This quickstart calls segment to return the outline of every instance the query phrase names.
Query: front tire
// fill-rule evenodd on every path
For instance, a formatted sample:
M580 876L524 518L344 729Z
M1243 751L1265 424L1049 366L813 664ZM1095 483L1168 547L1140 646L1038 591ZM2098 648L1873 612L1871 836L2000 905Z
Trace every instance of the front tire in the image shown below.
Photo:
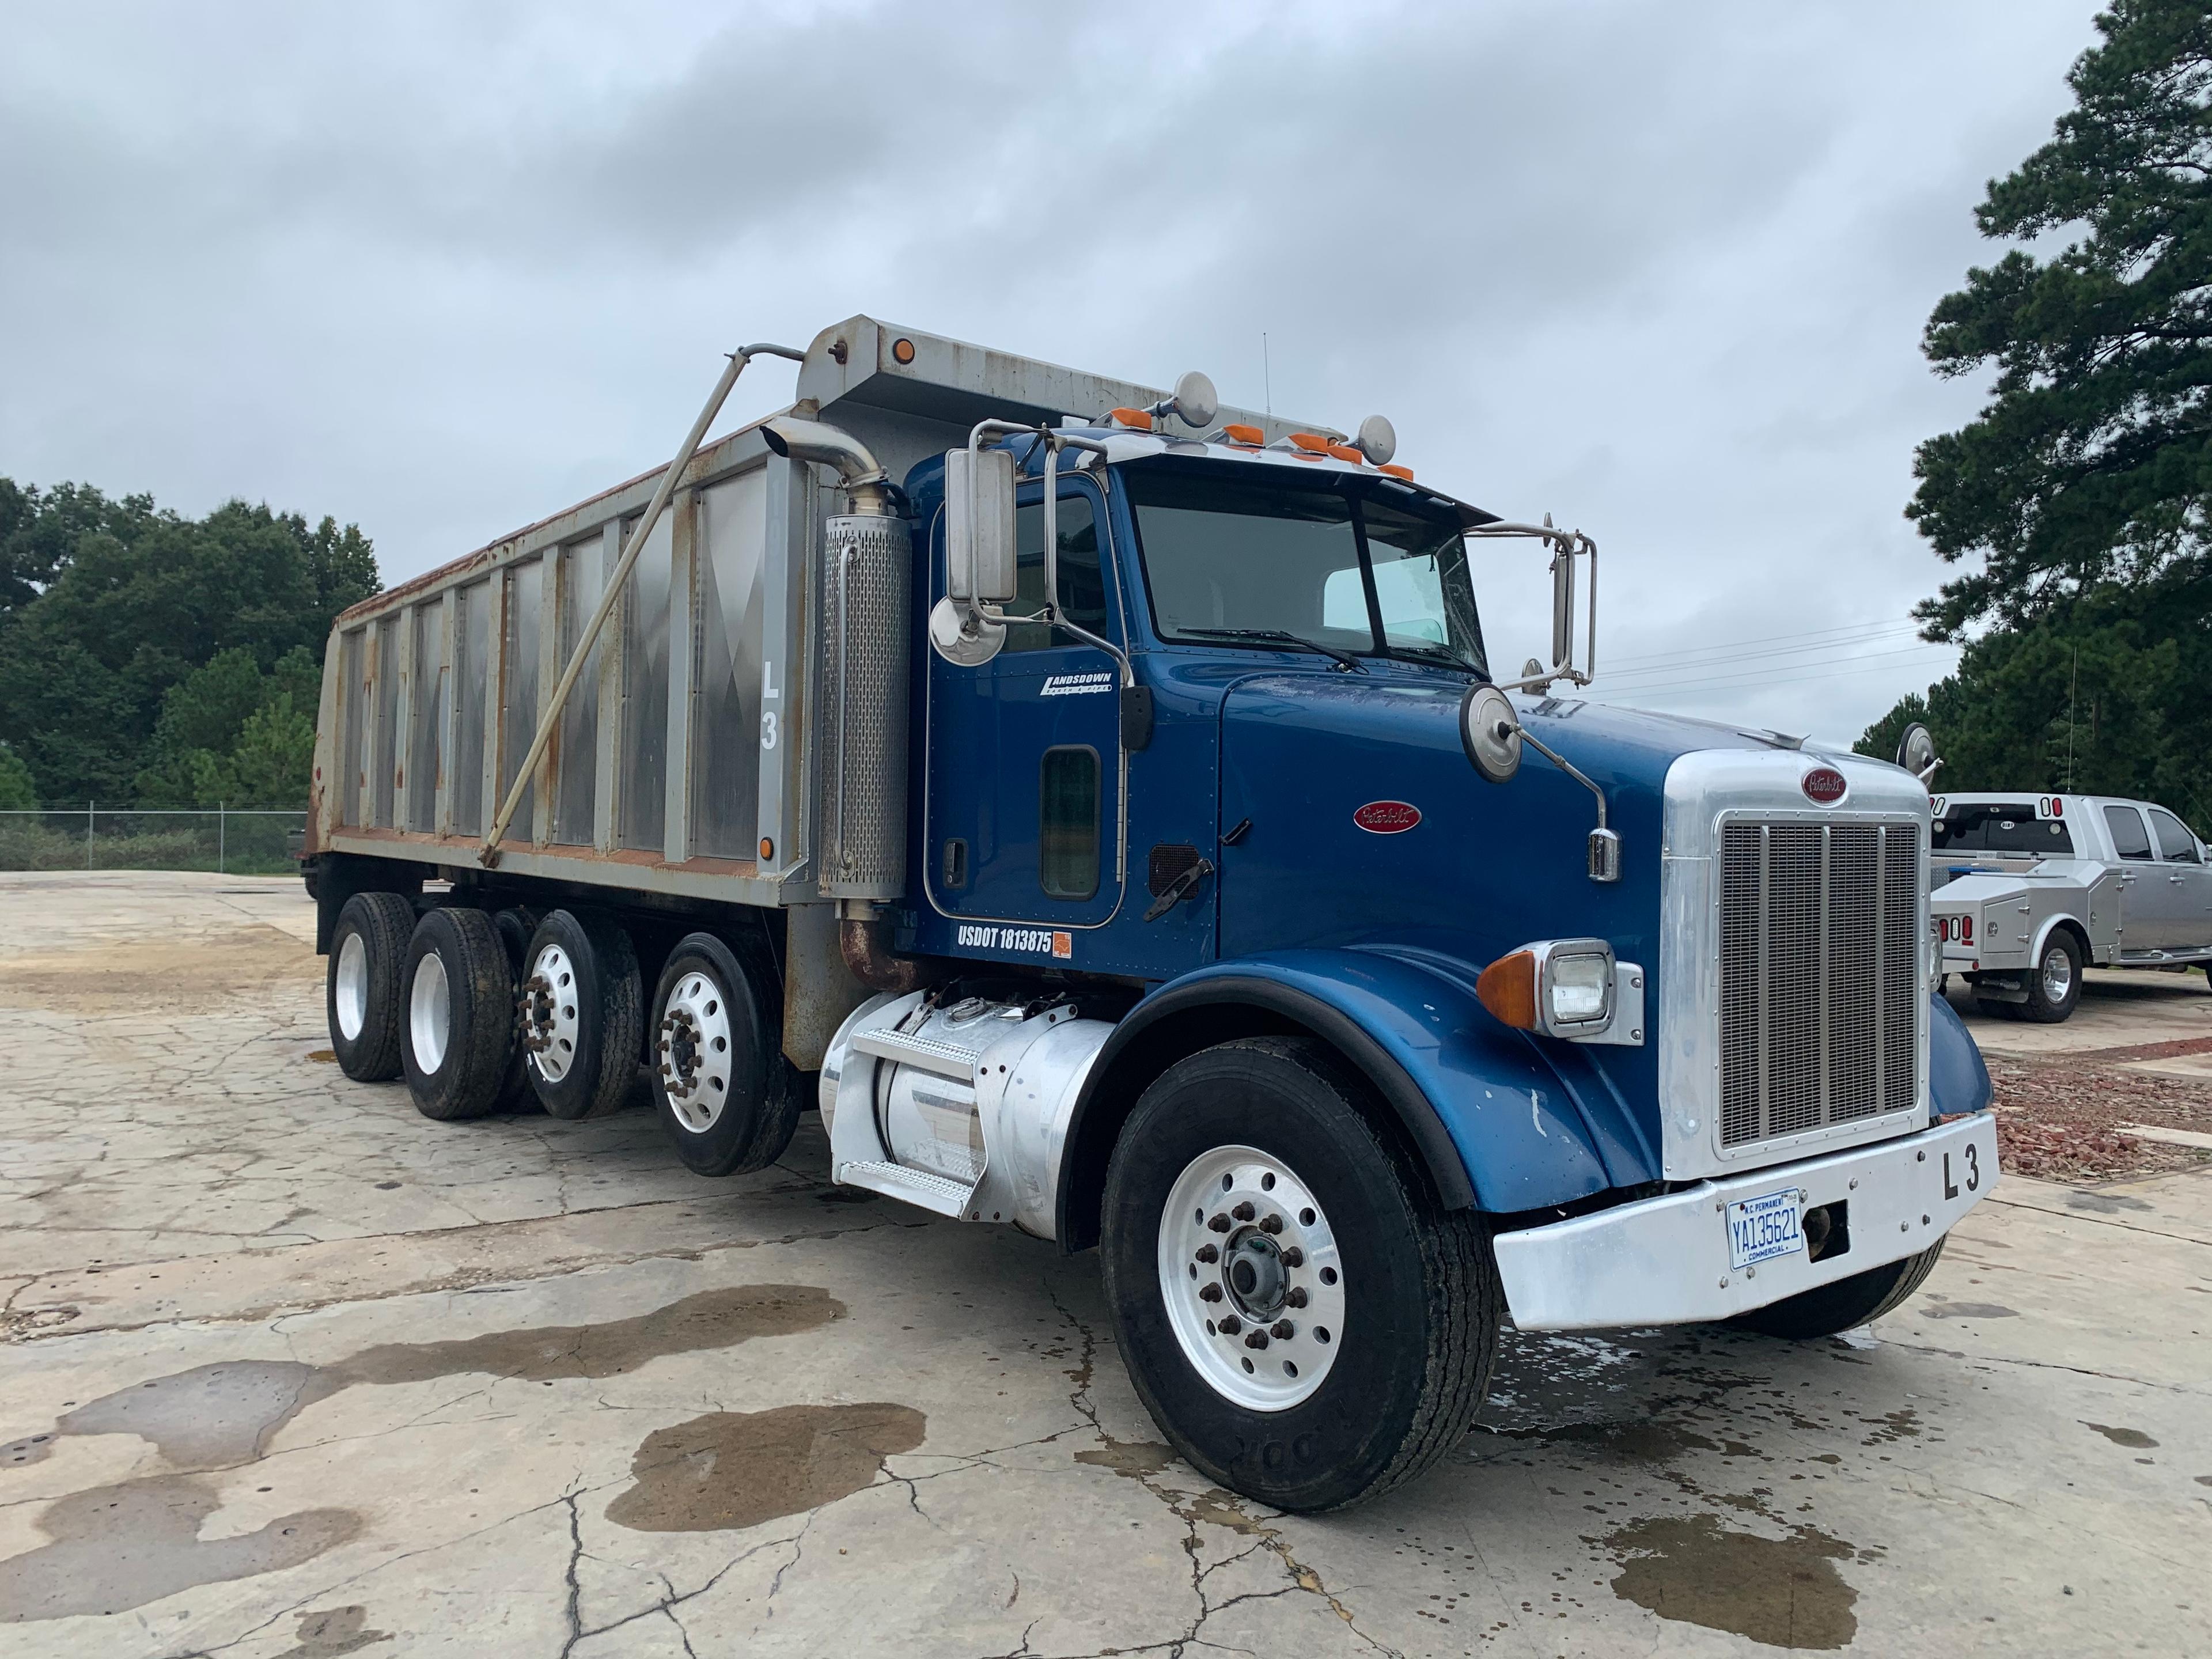
M1226 1043L1177 1062L1148 1088L1119 1139L1108 1170L1103 1221L1103 1279L1122 1354L1139 1396L1178 1453L1212 1480L1277 1509L1314 1511L1362 1502L1419 1474L1462 1439L1483 1398L1500 1328L1500 1304L1492 1255L1473 1214L1440 1212L1403 1152L1379 1133L1362 1109L1370 1099L1366 1082L1324 1046L1309 1039L1265 1037Z
M1730 1325L1786 1340L1805 1340L1827 1337L1861 1326L1893 1311L1919 1290L1940 1259L1944 1242L1940 1240L1926 1251L1829 1284L1739 1316L1729 1321Z
M417 924L409 951L405 977L407 1030L402 1050L407 1083L418 1112L433 1121L453 1121L480 1116L499 1109L518 1045L511 965L496 923L490 915L471 908L432 909Z
M2059 1024L2069 1018L2079 1002L2082 982L2082 952L2070 933L2054 931L2027 981L2027 1000L2020 1007L2020 1018L2034 1023Z
M533 1091L550 1116L575 1121L613 1114L626 1106L637 1076L642 1039L642 994L638 963L627 933L609 921L556 909L539 922L526 952L527 972L520 991L522 1038L528 1054L526 1068Z
M654 994L653 1098L665 1131L682 1162L696 1174L718 1177L763 1169L783 1154L795 1129L799 1102L760 999L734 952L718 937L700 932L684 938L667 961Z
M347 899L333 927L326 969L326 1018L332 1049L343 1074L356 1081L386 1081L401 1072L403 969L415 921L413 903L399 894L363 891Z

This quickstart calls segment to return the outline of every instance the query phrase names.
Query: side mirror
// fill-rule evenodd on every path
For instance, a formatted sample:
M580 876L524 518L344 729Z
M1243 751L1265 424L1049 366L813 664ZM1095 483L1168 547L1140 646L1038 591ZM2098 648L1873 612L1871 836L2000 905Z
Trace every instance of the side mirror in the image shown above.
M945 479L947 596L965 610L978 604L1000 605L1013 599L1018 592L1015 523L1015 471L1012 454L1005 449L974 450L963 447L947 451Z
M1572 552L1567 546L1556 547L1551 567L1553 585L1552 665L1558 669L1571 660L1574 615L1574 563Z

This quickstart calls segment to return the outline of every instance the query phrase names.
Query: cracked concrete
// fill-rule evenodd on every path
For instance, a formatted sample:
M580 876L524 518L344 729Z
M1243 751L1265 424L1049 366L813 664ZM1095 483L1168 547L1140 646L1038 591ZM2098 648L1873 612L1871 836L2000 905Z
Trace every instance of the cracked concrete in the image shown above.
M1920 1297L1872 1332L1798 1347L1711 1328L1509 1340L1478 1431L1427 1479L1347 1516L1285 1517L1214 1487L1176 1458L1126 1382L1092 1259L831 1190L812 1119L780 1167L721 1183L687 1176L642 1112L576 1126L531 1116L437 1126L415 1115L401 1086L351 1085L325 1061L311 911L294 884L209 876L0 877L0 1649L16 1656L544 1655L547 1657L880 1653L1081 1659L1110 1653L1318 1655L2200 1652L2212 1647L2202 1565L2212 1554L2212 1175L2187 1174L2087 1192L2009 1181L1967 1224Z

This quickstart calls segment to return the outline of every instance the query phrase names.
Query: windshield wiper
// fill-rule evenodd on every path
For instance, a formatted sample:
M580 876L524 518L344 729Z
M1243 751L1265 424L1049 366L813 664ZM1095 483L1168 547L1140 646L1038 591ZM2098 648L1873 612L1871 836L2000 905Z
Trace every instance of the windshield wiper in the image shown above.
M1285 630L1255 629L1176 629L1178 635L1217 639L1256 641L1287 644L1301 647L1332 658L1342 669L1370 672L1355 656Z
M1447 647L1411 644L1391 641L1385 646L1389 654L1415 660L1430 661L1471 673L1481 672L1464 658Z

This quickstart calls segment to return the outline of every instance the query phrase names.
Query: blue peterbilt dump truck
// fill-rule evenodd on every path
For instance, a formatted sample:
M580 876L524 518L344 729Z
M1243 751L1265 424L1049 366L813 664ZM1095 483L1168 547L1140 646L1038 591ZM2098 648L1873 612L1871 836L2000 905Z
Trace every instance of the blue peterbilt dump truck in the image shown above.
M318 902L332 1047L352 1078L404 1078L425 1115L453 1120L529 1102L571 1119L652 1099L678 1158L708 1176L763 1167L818 1106L835 1181L1100 1255L1120 1348L1139 1394L1178 1452L1221 1484L1287 1510L1357 1503L1420 1472L1458 1441L1480 1404L1499 1333L1725 1321L1788 1340L1863 1324L1910 1296L1998 1171L1986 1070L1931 980L1928 790L1910 771L1753 731L1608 708L1578 698L1595 653L1596 549L1580 532L1504 521L1397 464L1387 421L1341 429L1221 408L1202 375L1147 389L854 317L797 349L738 351L673 462L346 612L326 653L306 875ZM1553 576L1551 658L1501 668L1479 601L1538 568ZM703 442L738 374L763 356L798 361L797 398L784 413Z

